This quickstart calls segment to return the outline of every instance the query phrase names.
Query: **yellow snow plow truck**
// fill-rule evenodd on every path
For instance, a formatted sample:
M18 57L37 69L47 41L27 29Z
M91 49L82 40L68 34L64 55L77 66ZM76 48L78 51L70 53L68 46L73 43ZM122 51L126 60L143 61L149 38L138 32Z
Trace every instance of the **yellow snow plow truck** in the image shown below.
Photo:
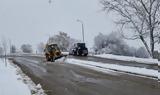
M56 60L62 57L63 57L63 56L57 44L46 44L44 51L47 62L48 61L54 62Z

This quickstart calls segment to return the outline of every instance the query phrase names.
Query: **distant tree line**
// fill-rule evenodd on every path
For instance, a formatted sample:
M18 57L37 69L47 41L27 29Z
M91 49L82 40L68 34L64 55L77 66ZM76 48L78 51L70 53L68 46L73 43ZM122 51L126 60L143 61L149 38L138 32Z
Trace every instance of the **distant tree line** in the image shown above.
M63 32L59 32L59 34L55 35L52 36L48 38L48 41L44 43L45 42L40 42L37 46L36 54L37 53L43 54L45 46L47 43L52 43L57 44L62 51L69 51L69 50L73 45L74 43L79 42L81 42L73 38L70 37L70 35L69 37L67 33ZM7 54L4 52L7 52L7 49L11 50L10 51L10 53L15 53L19 52L28 53L33 53L34 49L33 51L33 48L31 44L22 44L20 48L18 48L14 45L13 44L9 45L8 46L8 42L5 40L3 40L2 43L2 45L0 45L0 54ZM11 47L9 48L7 47Z
M33 51L32 46L29 44L23 44L21 47L22 52L27 53L32 53Z

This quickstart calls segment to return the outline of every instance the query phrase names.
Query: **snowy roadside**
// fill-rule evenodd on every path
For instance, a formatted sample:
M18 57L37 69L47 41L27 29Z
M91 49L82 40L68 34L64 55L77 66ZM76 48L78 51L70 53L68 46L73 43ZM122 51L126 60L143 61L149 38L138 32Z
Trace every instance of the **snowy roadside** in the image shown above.
M128 73L140 75L148 77L151 77L155 79L156 78L160 79L160 72L158 72L158 70L149 69L137 67L125 66L113 64L109 64L105 63L106 64L99 62L86 61L82 60L74 59L70 58L72 59L67 59L66 61L67 63L81 66L86 67L86 68L94 70L105 73L108 73L108 70L112 70L117 71Z
M0 59L0 77L1 75L0 82L0 95L46 95L42 89L40 84L36 85L29 77L25 75L19 67L15 65L10 61L7 60L7 66L5 66L4 59Z
M129 61L141 63L148 64L160 64L157 59L153 59L149 58L151 59L143 58L138 58L134 57L122 56L118 55L106 54L103 54L99 55L94 55L92 56L103 58L112 59L124 61Z

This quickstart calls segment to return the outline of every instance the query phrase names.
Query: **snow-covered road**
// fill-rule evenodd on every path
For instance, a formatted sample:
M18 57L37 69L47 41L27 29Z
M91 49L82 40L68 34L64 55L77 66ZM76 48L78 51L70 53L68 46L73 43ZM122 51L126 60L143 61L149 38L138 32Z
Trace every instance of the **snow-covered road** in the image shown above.
M160 92L158 88L159 86L159 82L157 86L157 78L148 77L135 74L133 74L111 70L105 67L104 68L102 64L107 64L107 62L103 63L90 61L86 60L81 60L84 58L79 57L79 59L76 57L71 57L63 58L60 59L55 62L48 62L44 61L41 57L32 57L34 56L28 57L29 56L25 57L14 58L14 63L20 66L22 70L24 70L32 79L32 80L40 82L43 86L47 94L52 95L104 95L108 94L113 95L159 95ZM151 69L147 69L149 74L151 72L152 74L156 73L155 71ZM47 70L46 71L45 73L43 69L39 68L39 66ZM110 65L115 65L114 62ZM99 66L99 64L102 65L102 66ZM122 66L124 65L119 65ZM100 73L103 72L105 73ZM35 78L36 75L36 80Z
M149 77L160 78L160 72L159 74L158 70L149 69L137 67L125 66L113 64L110 64L98 62L87 61L75 59L69 58L71 59L67 59L66 61L67 63L81 66L91 69L105 73L109 71L107 70L115 70L123 72L131 73L132 74L136 74Z

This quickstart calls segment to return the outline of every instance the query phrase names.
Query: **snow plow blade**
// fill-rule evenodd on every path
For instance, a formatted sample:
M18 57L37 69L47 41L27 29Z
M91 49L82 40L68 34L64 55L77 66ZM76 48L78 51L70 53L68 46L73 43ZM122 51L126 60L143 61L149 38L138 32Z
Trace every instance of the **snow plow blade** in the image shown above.
M62 55L60 56L55 58L55 61L62 58L63 57L65 57L66 59L67 55Z

